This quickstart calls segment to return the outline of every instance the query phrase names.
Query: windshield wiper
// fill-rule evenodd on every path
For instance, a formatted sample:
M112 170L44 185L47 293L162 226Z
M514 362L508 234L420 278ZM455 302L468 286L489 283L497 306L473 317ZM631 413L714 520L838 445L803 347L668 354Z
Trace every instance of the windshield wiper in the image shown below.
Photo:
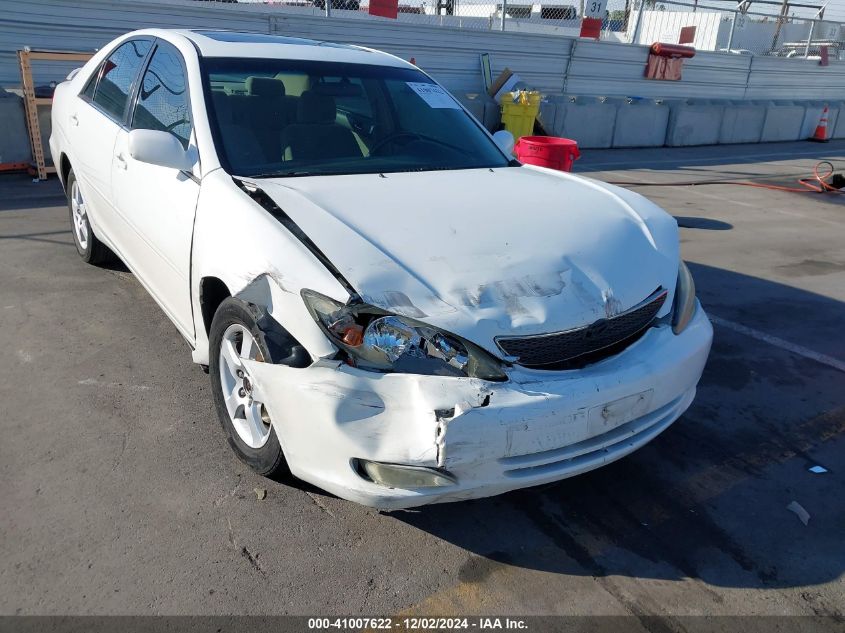
M275 178L308 176L317 175L311 172L303 171L282 171L278 172L269 172L257 174L250 176L252 178Z
M482 169L486 167L483 167L440 166L422 166L396 171L400 173L407 173L431 171L454 171L474 169Z

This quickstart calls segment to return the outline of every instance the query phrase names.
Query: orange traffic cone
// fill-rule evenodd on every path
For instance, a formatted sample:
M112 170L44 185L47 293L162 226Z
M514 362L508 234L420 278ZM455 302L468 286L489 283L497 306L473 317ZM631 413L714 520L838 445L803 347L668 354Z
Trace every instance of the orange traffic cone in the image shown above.
M822 115L813 135L809 140L817 142L827 142L830 140L827 136L828 110L828 106L825 105Z

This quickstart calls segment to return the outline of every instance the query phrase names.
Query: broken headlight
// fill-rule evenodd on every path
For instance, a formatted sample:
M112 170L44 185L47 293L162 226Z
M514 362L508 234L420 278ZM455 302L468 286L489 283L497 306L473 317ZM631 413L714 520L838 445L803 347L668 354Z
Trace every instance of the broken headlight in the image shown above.
M499 381L506 379L501 363L489 353L469 341L410 318L389 313L379 308L365 304L345 304L310 290L303 290L301 294L313 318L334 343L347 354L351 364L362 369L377 371L478 378Z
M674 334L680 334L687 326L694 315L696 308L696 296L695 285L691 274L685 263L681 260L680 265L674 299L672 321L672 326Z

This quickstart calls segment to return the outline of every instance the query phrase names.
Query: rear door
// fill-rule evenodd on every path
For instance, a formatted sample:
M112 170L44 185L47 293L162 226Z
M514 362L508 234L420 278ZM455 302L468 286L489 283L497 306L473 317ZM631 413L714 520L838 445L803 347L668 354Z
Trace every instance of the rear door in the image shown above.
M198 155L195 145L186 71L181 53L173 45L158 39L138 86L136 99L131 108L128 127L117 131L111 180L115 191L118 213L131 230L123 250L128 263L161 306L190 342L194 340L194 332L189 280L191 247L195 210L199 193L199 180L193 173L136 161L129 155L128 144L130 129L151 129L171 133L194 156Z
M111 181L111 168L114 145L118 133L125 124L130 98L140 70L152 46L152 38L135 38L122 43L111 53L92 76L68 111L67 127L71 150L71 161L89 210L89 217L100 236L105 238L106 242L120 250L120 226L116 222Z

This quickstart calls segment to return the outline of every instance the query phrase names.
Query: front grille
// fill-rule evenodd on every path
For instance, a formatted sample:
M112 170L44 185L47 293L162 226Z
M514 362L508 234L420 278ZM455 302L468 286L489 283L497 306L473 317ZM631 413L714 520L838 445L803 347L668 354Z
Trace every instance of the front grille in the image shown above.
M642 302L629 310L607 319L600 319L586 326L568 331L519 337L496 337L496 343L505 354L516 359L517 363L523 366L546 369L561 369L576 368L602 359L619 352L640 337L652 322L667 298L668 292L659 287L655 292Z

